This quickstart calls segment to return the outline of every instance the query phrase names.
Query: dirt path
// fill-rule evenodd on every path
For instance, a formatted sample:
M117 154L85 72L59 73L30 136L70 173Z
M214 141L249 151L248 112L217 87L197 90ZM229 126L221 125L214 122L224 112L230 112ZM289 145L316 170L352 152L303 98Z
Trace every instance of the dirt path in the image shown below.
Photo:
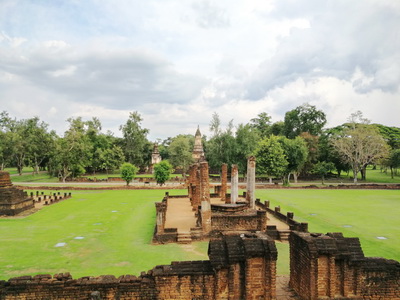
M196 220L194 211L192 211L192 207L189 198L168 198L168 206L166 216L165 228L177 228L179 232L190 232L190 228L195 227L196 225Z

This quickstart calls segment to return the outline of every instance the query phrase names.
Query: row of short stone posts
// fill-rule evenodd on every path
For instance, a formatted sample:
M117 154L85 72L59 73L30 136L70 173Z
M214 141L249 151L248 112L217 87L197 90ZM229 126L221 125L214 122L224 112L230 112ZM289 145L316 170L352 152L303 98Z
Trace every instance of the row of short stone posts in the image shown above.
M71 197L71 192L67 193L64 193L64 196L61 195L61 192L53 193L53 195L45 195L44 192L42 192L36 191L36 201L39 203L43 200L45 203L43 204L47 205L55 201L57 201ZM33 200L34 199L35 195L35 193L31 191L30 196ZM36 202L35 201L35 200L32 201Z

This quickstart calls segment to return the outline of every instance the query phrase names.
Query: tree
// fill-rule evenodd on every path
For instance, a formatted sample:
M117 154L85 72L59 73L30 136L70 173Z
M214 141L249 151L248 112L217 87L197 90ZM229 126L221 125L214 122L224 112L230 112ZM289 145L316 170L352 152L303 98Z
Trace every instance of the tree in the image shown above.
M205 146L207 150L206 155L207 159L212 170L219 170L221 165L226 162L229 165L236 163L236 143L235 138L233 134L233 119L229 122L227 127L224 131L220 127L221 122L217 113L214 113L210 124L210 131L214 134Z
M321 134L323 128L326 123L326 117L325 113L321 110L317 110L315 106L306 103L301 105L285 114L284 125L284 130L285 136L289 138L293 138L299 135L303 132L307 132L312 135L317 136Z
M173 168L171 164L166 160L164 160L159 163L154 165L154 173L153 175L156 180L157 184L163 185L169 178L171 173L173 172Z
M185 174L193 160L192 157L192 152L194 141L194 137L190 135L179 135L173 138L169 146L168 153L169 151L169 160L175 169L182 169L183 173Z
M88 164L92 157L92 152L93 148L85 132L84 123L80 117L73 119L74 118L67 119L70 124L69 129L65 132L64 137L56 139L55 148L50 159L50 168L52 173L60 178L64 183L67 177L79 176Z
M26 130L27 148L27 157L29 164L34 170L34 174L38 174L40 167L44 161L49 159L51 153L55 146L56 134L54 131L48 132L48 124L44 122L40 122L39 117L35 117L25 121Z
M125 180L128 186L129 184L135 176L139 169L134 165L130 163L123 163L121 167L121 178Z
M324 185L324 179L327 174L335 169L335 167L333 163L331 162L327 162L323 161L315 164L312 170L313 173L316 174L320 175L322 180L322 184Z
M308 156L308 152L307 145L303 138L297 137L294 139L289 139L282 136L277 139L281 144L283 148L286 159L288 161L287 168L285 174L287 177L287 182L289 183L290 174L293 174L295 182L297 183L297 178L300 171L303 167L307 160Z
M151 145L147 139L147 135L149 130L141 127L141 123L142 119L139 113L135 111L136 112L131 112L127 121L125 124L120 126L123 136L123 143L122 147L127 161L140 167L144 167L147 165L149 157L151 156Z
M393 180L394 176L394 170L400 167L400 149L395 149L391 151L389 156L385 163L390 168L391 172L391 177Z
M273 176L283 178L284 175L287 168L288 162L286 159L282 145L278 142L278 137L272 136L268 138L262 139L259 143L255 153L257 165L257 172L260 174L267 174L270 178L270 183Z
M256 129L261 137L262 138L264 138L270 135L271 120L271 116L270 116L265 112L261 112L263 113L258 114L257 118L254 118L250 120L250 126Z
M369 125L369 121L363 118L361 112L356 113L351 115L349 127L344 129L341 135L337 136L332 139L332 143L338 152L342 157L343 161L349 164L353 171L354 183L357 183L357 174L363 170L365 171L362 177L364 181L366 176L365 172L367 165L372 163L378 159L386 156L388 151L388 147L385 141L378 131L376 127Z
M239 124L236 131L236 143L235 141L236 149L236 158L235 160L240 172L246 172L247 166L247 158L254 153L255 150L260 139L259 135L258 130L253 127L249 124Z

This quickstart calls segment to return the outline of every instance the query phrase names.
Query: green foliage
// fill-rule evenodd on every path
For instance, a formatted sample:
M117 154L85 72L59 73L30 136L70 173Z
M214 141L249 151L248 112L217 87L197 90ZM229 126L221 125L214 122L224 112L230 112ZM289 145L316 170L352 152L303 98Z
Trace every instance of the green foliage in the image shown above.
M306 103L290 111L285 114L284 125L284 132L287 138L293 138L299 135L303 132L307 132L312 135L316 136L321 134L323 128L326 123L326 117L325 113L321 110L317 110L315 106Z
M266 174L271 177L273 176L282 178L287 170L288 162L285 156L283 147L276 136L271 136L268 138L262 139L259 143L257 148L255 152L257 167L257 172L260 174Z
M175 169L182 169L184 174L188 169L192 161L192 153L194 142L194 137L191 135L178 135L172 139L168 149L169 159L170 163L172 164Z
M247 158L255 152L258 143L260 139L258 130L253 128L251 125L247 124L243 125L244 124L239 124L236 131L236 138L235 142L236 146L236 154L235 152L236 159L236 163L239 168L239 172L245 173L247 168Z
M334 164L331 162L327 162L323 161L321 162L317 162L319 163L315 164L312 170L313 173L316 174L320 175L322 180L322 184L324 184L324 180L325 176L334 170L335 168Z
M286 159L288 163L286 168L285 175L290 175L291 173L295 175L295 180L297 183L297 175L303 167L307 160L308 156L308 150L307 145L303 138L297 137L293 139L289 139L282 136L277 139L281 144L283 148Z
M353 122L346 128L344 128L340 135L332 136L332 142L336 150L341 156L343 161L351 166L353 172L354 182L357 182L357 174L362 171L364 181L366 179L365 174L367 166L386 156L388 151L388 147L385 141L375 126L370 126L369 121L363 118L361 112L356 113L351 115L350 120ZM363 123L357 123L357 121L361 121Z
M380 133L388 144L392 149L400 149L400 128L396 127L392 127L386 126L379 124L373 124L373 126L377 127Z
M206 145L207 150L206 157L212 170L219 170L223 162L229 165L237 163L236 154L236 142L235 138L233 134L233 120L230 121L226 129L222 130L220 126L220 120L218 114L214 112L210 125L210 131L212 131L213 135Z
M125 180L127 185L129 185L129 184L135 176L139 169L134 165L130 163L123 163L120 169L121 174L121 178Z
M147 135L149 130L141 127L141 123L142 119L139 113L135 111L136 112L131 112L127 121L125 124L120 126L123 136L123 149L125 157L127 161L140 167L144 167L148 164L151 154L151 144L147 139Z
M163 185L170 177L173 171L173 167L172 166L168 161L164 160L159 163L154 165L154 173L153 175L156 180L158 184Z
M271 125L271 116L270 116L265 112L261 112L263 113L258 114L257 118L254 118L250 120L250 126L256 129L261 138L264 138L270 135L271 133L270 129Z

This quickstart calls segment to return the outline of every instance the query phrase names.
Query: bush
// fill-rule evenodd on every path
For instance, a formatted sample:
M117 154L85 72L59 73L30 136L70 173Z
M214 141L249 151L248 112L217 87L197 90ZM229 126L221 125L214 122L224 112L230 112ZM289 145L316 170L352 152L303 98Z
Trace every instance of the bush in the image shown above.
M173 171L173 167L172 166L168 161L164 160L159 163L154 165L154 173L153 175L156 180L158 184L162 185L169 179L170 175Z
M136 166L129 163L123 163L120 169L121 171L121 176L126 182L128 186L129 184L135 176L139 169Z

